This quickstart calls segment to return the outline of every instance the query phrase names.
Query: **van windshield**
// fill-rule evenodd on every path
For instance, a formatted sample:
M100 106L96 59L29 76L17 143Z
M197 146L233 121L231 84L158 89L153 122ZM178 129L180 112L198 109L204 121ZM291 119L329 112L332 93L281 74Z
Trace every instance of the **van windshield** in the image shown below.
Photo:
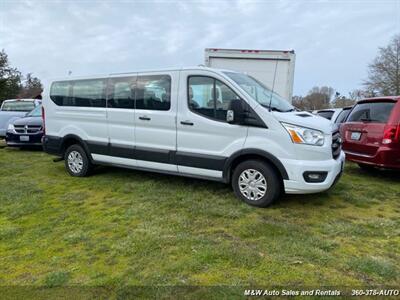
M269 89L259 81L252 77L242 73L228 72L224 72L227 76L240 86L245 92L260 104L265 107L275 111L284 112L289 112L295 110L293 106L286 100L280 96Z

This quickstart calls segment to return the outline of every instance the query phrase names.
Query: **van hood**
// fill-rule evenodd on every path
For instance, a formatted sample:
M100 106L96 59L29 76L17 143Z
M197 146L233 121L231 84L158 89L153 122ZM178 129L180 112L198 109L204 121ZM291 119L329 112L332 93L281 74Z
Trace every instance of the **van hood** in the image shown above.
M328 134L330 135L333 131L333 124L328 120L322 117L304 111L298 112L299 111L287 112L275 112L274 110L273 115L278 121L305 127L322 131L324 134Z

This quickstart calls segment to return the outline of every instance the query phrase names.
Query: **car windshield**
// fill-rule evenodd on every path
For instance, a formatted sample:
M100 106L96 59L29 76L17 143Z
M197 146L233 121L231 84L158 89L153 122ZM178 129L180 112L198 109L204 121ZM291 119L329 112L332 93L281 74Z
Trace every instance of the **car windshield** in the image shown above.
M1 110L4 111L10 111L29 112L35 108L34 102L32 101L21 101L15 100L17 101L8 101L3 103Z
M270 108L275 111L284 112L295 111L294 107L286 100L280 96L269 89L259 81L252 77L242 73L223 72L236 83L250 96L260 104L265 107Z
M28 117L41 117L42 115L42 106L40 106L42 105L38 106L27 114Z

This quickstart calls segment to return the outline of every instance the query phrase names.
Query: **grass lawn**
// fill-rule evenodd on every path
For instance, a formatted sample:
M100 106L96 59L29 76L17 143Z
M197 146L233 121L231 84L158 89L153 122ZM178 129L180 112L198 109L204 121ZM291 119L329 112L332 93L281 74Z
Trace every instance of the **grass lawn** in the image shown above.
M237 200L229 186L213 182L100 166L92 177L74 178L67 175L63 163L52 163L52 157L42 152L3 148L0 152L0 286L26 285L54 287L58 286L157 285L203 286L227 285L264 287L269 286L339 286L400 285L400 173L389 172L366 173L353 164L348 164L341 180L332 191L315 195L288 196L268 209L253 208Z

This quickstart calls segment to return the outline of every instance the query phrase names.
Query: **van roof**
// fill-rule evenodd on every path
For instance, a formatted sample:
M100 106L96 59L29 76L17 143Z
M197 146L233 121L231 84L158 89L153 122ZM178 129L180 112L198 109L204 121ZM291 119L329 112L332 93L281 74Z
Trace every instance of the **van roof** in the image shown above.
M127 72L123 72L104 74L89 75L81 76L67 76L58 78L54 78L52 81L72 80L79 79L84 79L99 78L113 76L123 75L127 75L139 73L143 74L146 73L154 73L175 71L196 70L206 70L211 71L216 73L220 73L228 71L231 72L239 73L239 72L232 70L221 69L213 68L202 66L193 66L191 67L168 68L138 70Z

